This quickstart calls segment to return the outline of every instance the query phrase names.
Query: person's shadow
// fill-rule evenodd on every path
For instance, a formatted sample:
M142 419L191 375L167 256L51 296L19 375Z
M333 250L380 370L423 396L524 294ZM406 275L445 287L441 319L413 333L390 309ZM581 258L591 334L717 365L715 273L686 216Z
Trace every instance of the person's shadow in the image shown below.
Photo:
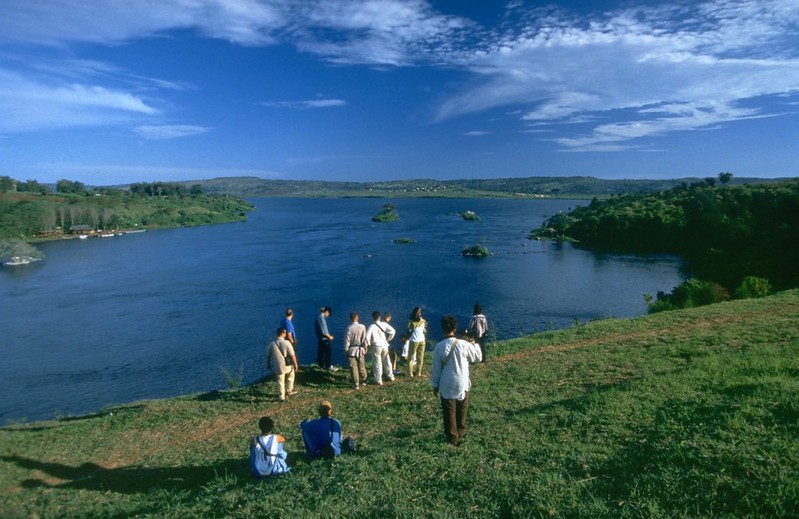
M251 480L248 469L248 462L246 458L230 459L206 466L152 467L133 466L114 468L105 468L93 463L87 463L77 466L71 466L57 463L41 461L14 455L2 456L2 460L32 471L40 471L59 481L53 484L41 479L28 479L21 482L21 486L26 488L49 487L110 491L122 493L145 493L154 489L177 490L198 489L221 474L232 475L240 479Z

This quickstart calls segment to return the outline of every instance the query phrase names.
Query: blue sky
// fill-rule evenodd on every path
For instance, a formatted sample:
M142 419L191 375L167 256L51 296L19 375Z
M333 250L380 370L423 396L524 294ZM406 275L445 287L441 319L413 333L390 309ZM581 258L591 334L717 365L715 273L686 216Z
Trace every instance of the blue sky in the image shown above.
M799 0L730 0L674 2L577 2L370 0L0 0L0 175L50 182L65 178L95 185L247 175L265 178L372 181L411 178L442 179L590 175L605 178L653 178L706 177L728 170L739 177L799 177Z

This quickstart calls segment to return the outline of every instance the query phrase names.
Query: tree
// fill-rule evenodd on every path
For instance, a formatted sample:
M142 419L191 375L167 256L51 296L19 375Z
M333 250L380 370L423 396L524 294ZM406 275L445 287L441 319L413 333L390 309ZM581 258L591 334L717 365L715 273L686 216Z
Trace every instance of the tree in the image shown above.
M719 173L718 177L720 182L725 185L729 183L733 176L733 173L729 172L721 172L723 173Z
M85 193L85 185L78 181L72 181L65 179L59 179L56 186L56 191L59 193Z

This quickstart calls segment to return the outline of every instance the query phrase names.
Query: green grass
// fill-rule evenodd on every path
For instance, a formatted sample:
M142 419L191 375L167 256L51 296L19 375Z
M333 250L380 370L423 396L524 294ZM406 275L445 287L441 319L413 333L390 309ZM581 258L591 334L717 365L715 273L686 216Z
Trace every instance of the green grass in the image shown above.
M425 380L402 379L382 388L349 389L347 372L326 373L306 368L299 375L299 395L280 405L274 400L275 383L166 400L144 401L84 416L30 424L11 425L0 429L0 516L7 517L641 517L786 517L799 515L799 309L799 289L766 298L736 301L625 320L604 320L495 344L488 363L473 366L468 436L460 447L448 446L443 437L438 404ZM317 401L330 398L346 432L356 437L359 451L331 462L305 460L297 424L313 414ZM251 479L247 471L247 441L262 414L272 415L288 441L292 473L263 483Z

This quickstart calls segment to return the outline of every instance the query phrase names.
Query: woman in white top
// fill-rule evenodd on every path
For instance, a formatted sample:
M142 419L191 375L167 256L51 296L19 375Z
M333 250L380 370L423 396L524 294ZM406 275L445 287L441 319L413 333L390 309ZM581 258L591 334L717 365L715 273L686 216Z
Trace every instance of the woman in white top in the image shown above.
M415 307L412 311L408 325L409 343L409 347L407 356L408 366L408 371L411 378L415 376L421 376L426 346L426 342L427 324L422 315L420 307ZM414 360L416 360L416 365L415 367L416 375L414 375Z

